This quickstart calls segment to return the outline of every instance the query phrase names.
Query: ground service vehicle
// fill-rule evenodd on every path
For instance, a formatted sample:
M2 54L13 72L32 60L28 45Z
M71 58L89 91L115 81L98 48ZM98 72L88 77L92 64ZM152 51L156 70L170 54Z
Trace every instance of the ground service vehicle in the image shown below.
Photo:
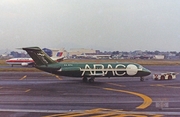
M166 72L168 73L155 74L153 74L153 79L156 80L168 80L175 79L177 74L179 73L171 72Z

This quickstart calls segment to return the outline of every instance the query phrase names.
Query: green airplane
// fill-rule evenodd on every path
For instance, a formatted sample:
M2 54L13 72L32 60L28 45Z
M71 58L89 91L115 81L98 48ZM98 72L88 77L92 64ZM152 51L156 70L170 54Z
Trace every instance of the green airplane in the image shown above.
M144 77L149 75L152 73L147 69L138 64L134 63L117 63L119 62L113 63L73 63L67 62L69 63L61 62L57 62L53 60L43 51L38 47L28 47L24 48L21 48L26 51L34 61L35 62L35 66L36 68L41 70L47 72L61 76L78 77L82 77L84 83L85 82L89 81L90 82L94 82L95 77L140 77L140 81L144 81Z

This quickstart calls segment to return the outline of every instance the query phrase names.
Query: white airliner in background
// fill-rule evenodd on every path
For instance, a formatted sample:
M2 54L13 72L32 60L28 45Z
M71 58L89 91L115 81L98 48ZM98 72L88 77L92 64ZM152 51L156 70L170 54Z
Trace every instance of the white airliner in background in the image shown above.
M6 60L6 63L12 66L13 68L13 65L19 65L24 66L33 65L34 63L33 59L31 58L13 58Z
M6 60L6 63L12 66L13 68L13 65L20 65L25 67L29 65L33 65L32 66L34 65L34 60L31 58L13 58ZM62 52L58 52L56 55L56 56L50 58L53 59L54 61L58 61L59 62L64 59L63 53Z

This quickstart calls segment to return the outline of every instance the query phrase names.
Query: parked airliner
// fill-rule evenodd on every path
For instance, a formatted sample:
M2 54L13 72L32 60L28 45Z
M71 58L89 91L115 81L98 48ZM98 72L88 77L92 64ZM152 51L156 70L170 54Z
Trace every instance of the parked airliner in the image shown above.
M12 66L13 68L13 65L20 65L25 67L29 65L33 65L32 66L34 65L34 60L31 58L13 58L6 60L6 63ZM63 53L62 52L58 52L56 56L54 57L49 57L55 61L59 62L63 60L64 58Z

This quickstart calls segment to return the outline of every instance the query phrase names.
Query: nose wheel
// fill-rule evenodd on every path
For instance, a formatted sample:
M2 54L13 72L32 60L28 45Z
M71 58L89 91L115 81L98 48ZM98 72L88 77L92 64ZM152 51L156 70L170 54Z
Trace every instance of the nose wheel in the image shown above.
M88 78L87 77L83 77L82 81L83 79L83 82L87 82L92 83L94 82L95 77L91 77L88 81Z
M144 81L144 78L142 77L140 77L140 81Z
M95 78L93 77L92 76L89 80L89 83L93 83Z
M83 82L87 82L88 81L87 77L83 77L82 81L83 79Z

